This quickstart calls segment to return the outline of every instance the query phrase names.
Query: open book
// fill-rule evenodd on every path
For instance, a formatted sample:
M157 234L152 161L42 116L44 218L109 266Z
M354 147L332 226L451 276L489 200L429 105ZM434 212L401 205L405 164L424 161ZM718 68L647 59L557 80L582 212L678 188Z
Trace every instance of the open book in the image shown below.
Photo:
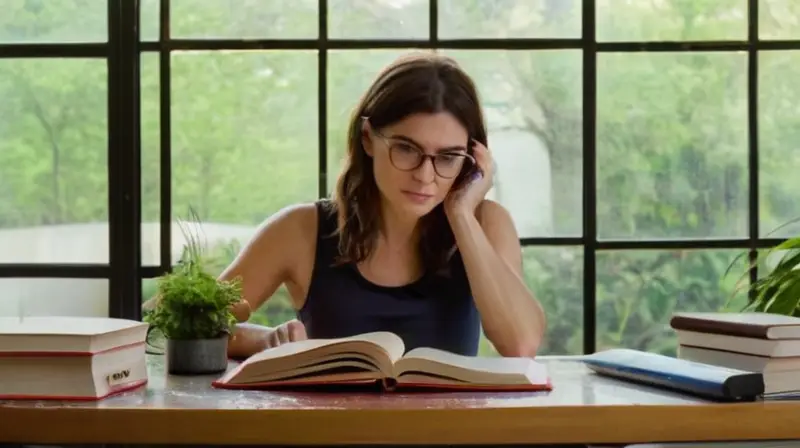
M298 386L341 385L379 383L387 390L402 388L493 390L550 390L552 386L545 366L529 358L499 358L463 356L431 348L418 348L405 353L403 340L392 332L377 332L339 339L316 339L293 342L263 351L252 356L214 382L213 387L232 389L247 389Z

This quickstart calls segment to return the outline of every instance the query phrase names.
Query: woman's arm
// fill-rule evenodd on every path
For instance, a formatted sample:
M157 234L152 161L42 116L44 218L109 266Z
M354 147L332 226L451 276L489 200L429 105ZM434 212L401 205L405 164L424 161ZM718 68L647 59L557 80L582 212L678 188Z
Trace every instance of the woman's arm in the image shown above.
M229 355L233 357L246 357L264 349L281 343L305 338L305 332L301 323L295 320L282 324L275 328L245 323L249 319L252 312L264 304L275 292L281 284L294 280L295 275L303 265L309 262L307 255L309 251L304 246L315 243L315 239L307 237L316 233L316 208L312 203L288 207L276 213L266 220L229 266L219 275L220 280L242 279L242 299L233 311L239 322L229 342Z
M314 244L314 238L309 240L308 235L316 233L316 210L314 204L304 204L288 207L274 214L263 223L229 266L217 278L224 281L240 278L242 282L242 299L232 310L239 323L229 341L229 355L235 357L246 357L267 347L299 338L305 334L301 324L296 321L291 321L274 328L244 323L250 318L252 311L257 309L271 297L281 284L292 280L299 267L309 263L307 253L313 253L313 247L305 251L303 245ZM144 303L143 310L152 309L158 301L157 296Z
M242 301L234 310L238 320L243 322L249 319L252 310L256 310L272 296L281 284L293 279L294 274L303 263L308 263L306 255L307 251L302 246L308 244L309 223L316 223L316 212L314 204L303 204L285 208L277 212L264 221L230 265L218 277L222 281L240 278L242 282Z
M468 211L448 213L448 218L464 263L467 275L476 305L479 311L486 336L502 356L513 356L534 357L542 341L546 324L545 316L542 308L523 280L521 249L518 236L510 215L507 210L495 202L483 200L476 213Z

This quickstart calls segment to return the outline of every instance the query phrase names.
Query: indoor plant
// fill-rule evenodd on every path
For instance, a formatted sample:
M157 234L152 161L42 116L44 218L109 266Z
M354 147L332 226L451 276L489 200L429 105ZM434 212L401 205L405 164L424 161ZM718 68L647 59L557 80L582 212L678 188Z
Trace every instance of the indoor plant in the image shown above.
M228 337L236 321L231 309L241 298L241 284L239 279L232 281L220 281L205 270L206 259L197 235L189 232L185 223L178 221L187 242L180 259L172 271L158 278L155 305L143 319L151 325L150 329L160 331L166 340L167 371L174 374L198 374L219 372L226 369Z
M787 239L757 258L765 262L758 268L764 272L747 288L749 293L747 309L752 311L795 316L800 316L800 263L800 236ZM738 281L746 286L749 279L749 270ZM774 265L766 266L768 260L778 260ZM750 264L750 269L755 268L758 264L758 260Z

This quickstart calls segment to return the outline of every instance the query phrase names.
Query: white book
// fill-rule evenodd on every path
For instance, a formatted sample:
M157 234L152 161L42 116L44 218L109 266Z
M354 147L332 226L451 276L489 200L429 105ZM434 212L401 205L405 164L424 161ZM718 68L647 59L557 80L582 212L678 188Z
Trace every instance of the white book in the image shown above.
M0 317L0 399L28 399L95 400L144 385L147 381L145 342L148 324L138 321L110 318L82 317L32 316L23 318L11 317Z

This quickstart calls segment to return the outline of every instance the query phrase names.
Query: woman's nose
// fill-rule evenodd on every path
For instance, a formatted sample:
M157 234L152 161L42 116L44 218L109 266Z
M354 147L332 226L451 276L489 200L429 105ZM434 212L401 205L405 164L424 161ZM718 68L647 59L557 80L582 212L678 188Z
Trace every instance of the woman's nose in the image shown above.
M436 174L432 159L430 157L426 157L423 162L413 173L415 179L421 182L426 183L430 183L434 181Z

